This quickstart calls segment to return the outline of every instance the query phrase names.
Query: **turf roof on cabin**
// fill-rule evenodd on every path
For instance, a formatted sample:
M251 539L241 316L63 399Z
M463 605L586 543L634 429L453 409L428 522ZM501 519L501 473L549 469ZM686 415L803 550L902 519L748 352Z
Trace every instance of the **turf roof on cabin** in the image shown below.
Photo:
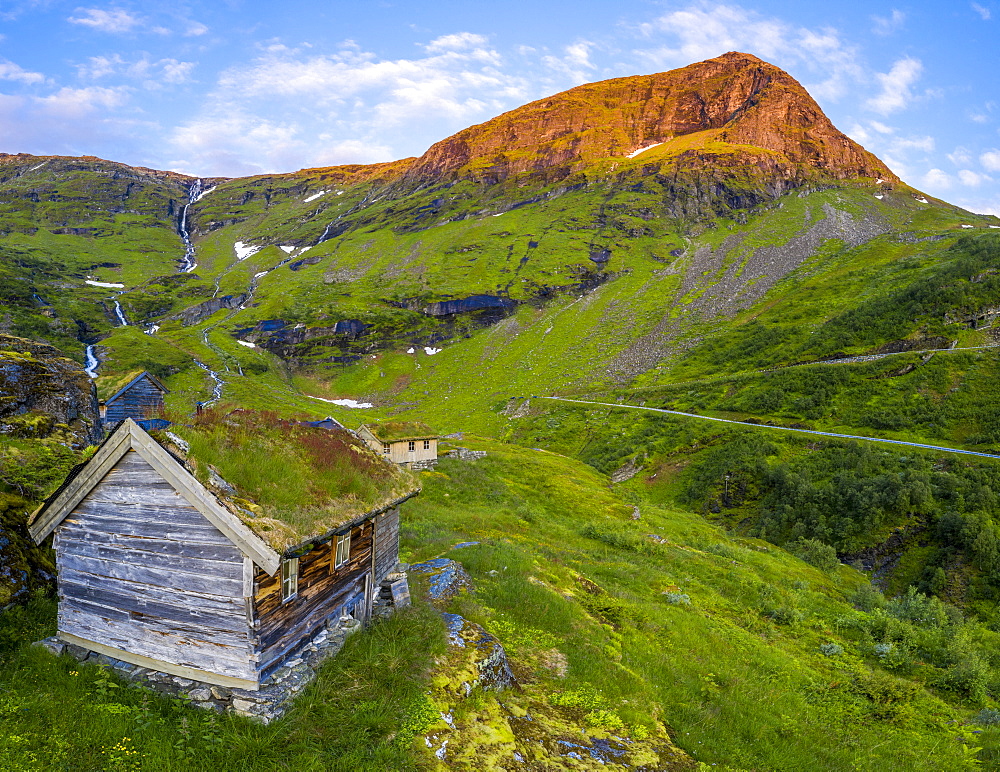
M391 421L378 424L367 424L366 426L378 440L385 442L431 438L435 438L439 435L425 424L418 421Z
M230 510L277 551L282 552L329 534L340 526L419 491L419 484L409 472L381 458L350 432L312 427L297 422L280 419L273 413L245 410L226 411L206 410L189 425L174 424L169 430L190 445L185 452L172 443L166 433L153 433L160 442L184 460L191 471Z
M105 402L117 395L119 391L130 385L134 381L144 374L149 376L153 381L165 389L160 381L146 371L141 369L136 369L120 374L105 376L100 376L96 381L97 394L100 401Z

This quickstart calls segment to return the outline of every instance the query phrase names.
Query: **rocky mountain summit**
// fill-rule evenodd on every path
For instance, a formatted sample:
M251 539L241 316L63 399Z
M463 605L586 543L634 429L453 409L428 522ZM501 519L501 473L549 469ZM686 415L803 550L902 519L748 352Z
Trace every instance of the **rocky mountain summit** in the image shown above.
M749 54L733 52L670 72L613 79L584 85L525 105L435 144L406 170L409 178L469 177L497 181L528 172L555 170L564 175L606 158L630 158L659 146L654 158L663 158L664 154L696 155L738 152L744 157L763 156L800 168L802 176L815 171L836 179L867 176L895 182L899 180L880 160L835 128L806 90L786 72Z

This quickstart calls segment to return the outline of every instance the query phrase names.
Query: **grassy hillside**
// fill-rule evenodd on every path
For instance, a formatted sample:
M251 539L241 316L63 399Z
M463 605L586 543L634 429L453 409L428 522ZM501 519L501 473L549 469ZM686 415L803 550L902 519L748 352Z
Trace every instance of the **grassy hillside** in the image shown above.
M104 673L26 646L53 629L53 604L43 600L0 617L0 712L0 759L13 770L200 769L341 769L480 768L485 758L498 769L520 769L513 752L530 760L544 741L567 752L583 738L606 739L644 753L666 753L671 739L678 750L668 768L750 770L974 769L978 758L995 765L999 735L988 710L999 678L996 634L936 600L911 595L887 602L858 572L804 551L819 568L758 539L730 536L698 515L664 505L656 488L639 479L609 488L607 476L566 456L466 437L462 444L490 453L479 462L443 461L436 471L420 473L424 493L403 507L403 552L411 561L443 554L461 561L473 579L474 591L454 598L449 609L483 625L505 645L522 688L499 693L463 692L443 663L441 622L425 605L354 638L285 719L266 727L192 710L120 684ZM614 769L616 764L578 761L577 769ZM444 763L433 753L448 739ZM456 542L480 542L456 550Z

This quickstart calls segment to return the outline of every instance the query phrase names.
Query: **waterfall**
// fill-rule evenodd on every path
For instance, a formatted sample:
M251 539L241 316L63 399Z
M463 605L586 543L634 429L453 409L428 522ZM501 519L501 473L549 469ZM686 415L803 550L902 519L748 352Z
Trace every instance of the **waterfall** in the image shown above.
M100 361L94 353L94 346L91 344L87 344L85 351L86 359L85 372L91 379L95 379L98 377L96 371L100 363Z
M128 326L127 320L124 314L119 301L115 299L114 304L114 310L120 326Z
M212 394L212 399L204 403L205 406L217 401L221 398L224 382L219 375L205 364L198 360L194 360L196 365L205 370L215 383Z
M191 204L197 201L206 193L210 192L211 188L202 193L202 179L196 179L189 189L187 202L182 210L178 225L178 232L185 244L185 253L180 266L179 272L184 273L193 271L197 264L195 260L195 248L190 238L188 227L188 212Z

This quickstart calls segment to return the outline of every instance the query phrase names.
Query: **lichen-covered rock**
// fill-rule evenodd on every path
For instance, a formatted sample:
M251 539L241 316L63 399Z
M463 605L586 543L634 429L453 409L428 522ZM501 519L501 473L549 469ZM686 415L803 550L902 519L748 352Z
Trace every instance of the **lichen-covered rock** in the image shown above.
M516 682L504 649L498 640L481 626L456 614L444 613L443 617L447 626L449 643L452 648L464 650L461 654L467 661L470 677L463 682L463 688L467 691L477 686L485 690L497 690L514 686Z
M77 448L98 442L101 436L96 392L93 383L80 364L66 357L55 348L47 344L7 335L0 335L0 433L15 437L40 439L52 436L64 439Z
M412 565L409 569L411 573L422 574L429 576L429 585L428 592L431 602L440 607L462 592L471 589L472 585L471 578L459 562L445 558L439 558Z
M25 512L29 505L28 501L14 494L0 492L0 610L18 602L26 600L34 589L51 585L55 575L55 566L50 552L36 546L27 533Z

